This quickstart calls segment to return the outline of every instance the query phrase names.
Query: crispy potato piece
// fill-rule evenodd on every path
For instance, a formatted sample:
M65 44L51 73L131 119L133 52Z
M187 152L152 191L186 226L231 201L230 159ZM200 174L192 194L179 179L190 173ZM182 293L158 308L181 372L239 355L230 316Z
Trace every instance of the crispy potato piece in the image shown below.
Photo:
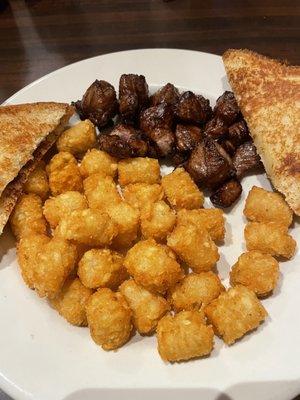
M109 245L117 234L117 227L108 214L100 211L101 210L84 209L86 210L80 210L74 211L70 214L65 216L60 222L55 231L55 236L61 237L67 240L72 240L78 243L85 244L91 246L102 246Z
M92 149L87 152L84 156L79 167L81 175L85 178L91 175L96 173L100 173L104 176L108 176L115 177L117 172L118 166L117 160L106 152L96 149Z
M205 228L200 228L199 226L186 224L177 224L172 233L168 236L167 241L168 246L195 272L197 273L211 270L219 259L218 249Z
M165 202L161 200L161 201L146 204L144 208L141 212L141 231L144 238L153 238L158 241L164 240L168 234L172 231L176 221L176 214Z
M169 203L171 204L171 206L177 210L184 208L187 209L194 209L202 207L204 202L204 197L202 192L198 188L189 175L184 169L180 167L175 169L171 174L167 175L162 178L162 185Z
M60 292L56 298L50 300L51 305L58 311L60 315L66 319L70 324L77 326L87 326L86 310L85 309L87 303L90 297L93 293L93 291L82 284L78 278L71 278L66 281Z
M23 277L29 287L34 288L40 297L44 297L53 298L57 296L63 285L66 279L73 269L77 259L77 255L76 246L60 238L49 239L44 235L30 235L21 240L18 249L18 257Z
M215 208L210 209L205 209L189 210L183 209L178 211L177 216L177 224L194 224L197 226L206 228L211 237L215 241L223 241L225 236L225 223L224 214L222 210Z
M163 294L171 287L183 278L183 272L176 260L175 256L171 250L165 246L158 244L152 239L137 242L127 253L124 264L130 274L135 279L136 283L151 291Z
M73 269L77 260L77 255L76 246L65 240L58 238L53 238L41 248L38 252L35 260L36 264L34 270L34 287L40 297L44 297L53 298L57 296L63 285L66 279Z
M163 199L164 195L163 188L158 184L137 183L135 184L129 184L123 188L123 194L125 201L133 207L141 211L145 205L145 204L152 203L156 202Z
M75 158L71 153L65 152L59 152L52 158L46 168L49 180L49 184L52 195L55 196L67 191L77 191L82 192L83 188L82 179L77 162Z
M88 150L96 146L96 131L95 127L91 121L87 119L88 120L81 121L76 124L63 132L58 139L56 144L59 152L68 152L76 156L80 156L84 154Z
M291 225L293 218L293 212L285 201L282 195L278 193L271 192L259 187L253 186L248 195L246 201L244 210L244 214L250 221L259 222L276 222L287 226Z
M18 241L22 237L28 236L33 233L40 234L46 234L47 228L46 220L43 215L42 208L42 201L40 197L34 194L25 194L20 197L10 217L10 224L12 231L17 239Z
M205 313L208 319L212 324L216 334L223 338L224 342L229 345L234 343L238 339L245 335L248 332L257 328L262 321L268 316L267 312L257 298L254 292L241 285L237 285L236 287L230 289L226 292L221 293L219 297L211 302L205 309Z
M116 248L121 248L128 247L137 237L139 225L139 212L124 201L113 204L107 208L107 212L117 227L118 232L116 236L113 241L112 245Z
M56 197L49 198L44 204L43 213L46 219L52 228L54 228L58 225L62 218L70 214L72 211L81 210L88 208L88 204L86 199L84 195L78 192L74 191L69 191L61 194Z
M23 279L29 288L34 289L34 272L35 262L34 260L39 250L46 244L50 241L49 237L43 234L38 234L32 233L22 237L17 246L17 255L18 261Z
M173 362L192 359L193 358L205 356L210 354L213 348L213 342L214 332L211 326L205 325L203 318L198 311L182 311L174 316L171 315L167 315L160 320L157 327L157 331L158 351L163 360Z
M118 192L117 187L111 176L104 176L100 173L97 173L90 176L84 180L84 191L88 201L90 208L97 209L103 209L105 212L108 207L114 204L121 202L121 197Z
M206 305L219 296L222 291L224 291L224 287L221 282L218 276L212 272L203 272L199 274L192 273L188 275L172 289L170 291L168 299L174 310L178 312L184 310L200 310L201 307Z
M239 257L237 263L232 268L230 275L230 282L232 286L242 285L255 292L258 297L265 297L270 294L276 286L279 276L279 263L271 255L262 253L258 251L249 251L251 252L244 253Z
M120 347L128 341L133 327L131 321L132 313L124 297L119 292L115 293L107 288L102 288L92 295L89 300L86 307L87 318L91 336L95 343L102 346L103 350L112 350Z
M158 322L170 308L168 302L161 296L150 292L141 286L137 285L133 278L122 283L119 289L125 298L133 313L133 323L135 327L140 334L150 334L155 330Z
M152 184L159 183L160 179L160 167L157 159L137 157L119 161L118 170L119 182L121 186L137 183L145 183Z
M29 176L23 187L23 191L28 194L35 194L39 196L43 200L45 200L48 196L49 190L49 186L47 174L45 168L45 164L42 160L37 166L35 169Z
M128 276L127 271L123 264L124 259L123 256L109 249L91 249L84 254L79 263L78 272L78 276L84 285L89 288L94 288L107 287L113 289L117 288Z
M257 250L277 257L281 256L288 259L292 258L295 253L296 243L294 239L287 233L288 229L286 226L277 223L271 222L261 223L255 222L251 222L246 225L244 232L246 242L247 250Z

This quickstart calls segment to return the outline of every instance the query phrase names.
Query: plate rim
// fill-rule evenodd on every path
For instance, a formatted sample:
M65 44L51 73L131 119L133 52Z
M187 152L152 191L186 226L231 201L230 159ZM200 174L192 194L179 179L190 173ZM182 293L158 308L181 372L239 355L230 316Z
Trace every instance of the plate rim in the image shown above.
M159 47L157 48L149 48L131 49L125 50L106 53L82 59L66 65L56 69L36 79L20 89L16 92L3 101L0 105L1 106L9 105L18 95L23 94L27 90L33 87L37 84L61 72L80 64L91 62L99 58L119 54L131 53L148 52L154 52L159 51L168 52L168 51L172 52L176 51L177 52L195 53L200 54L203 56L208 56L214 58L220 62L223 57L214 53L204 52L195 50L175 48L169 48Z

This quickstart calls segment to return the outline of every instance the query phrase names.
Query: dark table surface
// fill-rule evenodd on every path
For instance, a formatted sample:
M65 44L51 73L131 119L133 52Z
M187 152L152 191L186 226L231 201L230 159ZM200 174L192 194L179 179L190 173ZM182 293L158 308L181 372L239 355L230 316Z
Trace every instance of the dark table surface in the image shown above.
M129 49L161 47L191 49L220 54L228 48L248 48L276 58L282 59L294 64L300 64L300 0L175 0L171 1L155 0L16 0L7 1L0 0L0 103L15 92L34 80L49 72L73 62L89 57L106 53ZM4 399L4 395L0 393L0 399Z

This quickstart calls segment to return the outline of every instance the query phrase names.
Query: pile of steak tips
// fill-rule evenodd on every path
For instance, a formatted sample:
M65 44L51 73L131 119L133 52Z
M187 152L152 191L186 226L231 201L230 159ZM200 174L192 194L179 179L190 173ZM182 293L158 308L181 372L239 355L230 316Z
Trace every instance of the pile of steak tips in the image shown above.
M242 191L240 180L247 172L261 166L260 160L250 136L247 125L239 109L233 93L226 90L218 99L213 110L210 105L209 100L190 91L180 92L173 84L168 83L150 96L144 75L124 74L120 77L119 86L119 100L113 87L109 82L96 80L87 90L81 100L73 103L81 119L89 119L100 129L99 142L99 148L117 158L142 157L151 157L161 159L168 159L174 166L182 165L189 173L198 186L209 190L211 194L210 199L215 206L224 207L229 207L238 199Z

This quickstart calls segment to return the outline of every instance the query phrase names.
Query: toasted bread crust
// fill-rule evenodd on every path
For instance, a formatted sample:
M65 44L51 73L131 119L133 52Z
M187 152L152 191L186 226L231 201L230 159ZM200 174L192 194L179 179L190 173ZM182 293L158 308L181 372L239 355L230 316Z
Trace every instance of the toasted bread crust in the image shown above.
M287 202L296 214L300 216L300 67L288 65L247 50L228 50L222 55L229 82L234 92L244 117L247 122L252 137L263 162L267 173L275 188L284 194Z
M60 116L56 124L52 123L53 126L52 131L46 131L43 125L42 129L44 133L42 140L36 150L31 152L30 157L26 164L17 172L17 176L7 184L0 197L0 235L19 197L22 193L24 183L26 182L30 174L35 168L38 163L53 145L54 144L67 123L70 117L74 112L73 108L66 104L50 103L35 103L31 105L29 104L13 106L0 107L0 130L1 128L1 113L3 109L6 109L7 115L17 113L20 119L20 110L25 113L26 109L30 113L40 108L40 104L48 110L50 117L52 109L56 114L58 109L65 110L63 115ZM59 108L55 105L58 104ZM16 153L18 151L16 147Z
M21 168L31 159L34 151L50 132L51 132L61 124L61 120L67 115L70 117L73 113L73 108L65 103L44 102L46 103L38 103L4 106L0 107L0 196L8 184L17 176Z

